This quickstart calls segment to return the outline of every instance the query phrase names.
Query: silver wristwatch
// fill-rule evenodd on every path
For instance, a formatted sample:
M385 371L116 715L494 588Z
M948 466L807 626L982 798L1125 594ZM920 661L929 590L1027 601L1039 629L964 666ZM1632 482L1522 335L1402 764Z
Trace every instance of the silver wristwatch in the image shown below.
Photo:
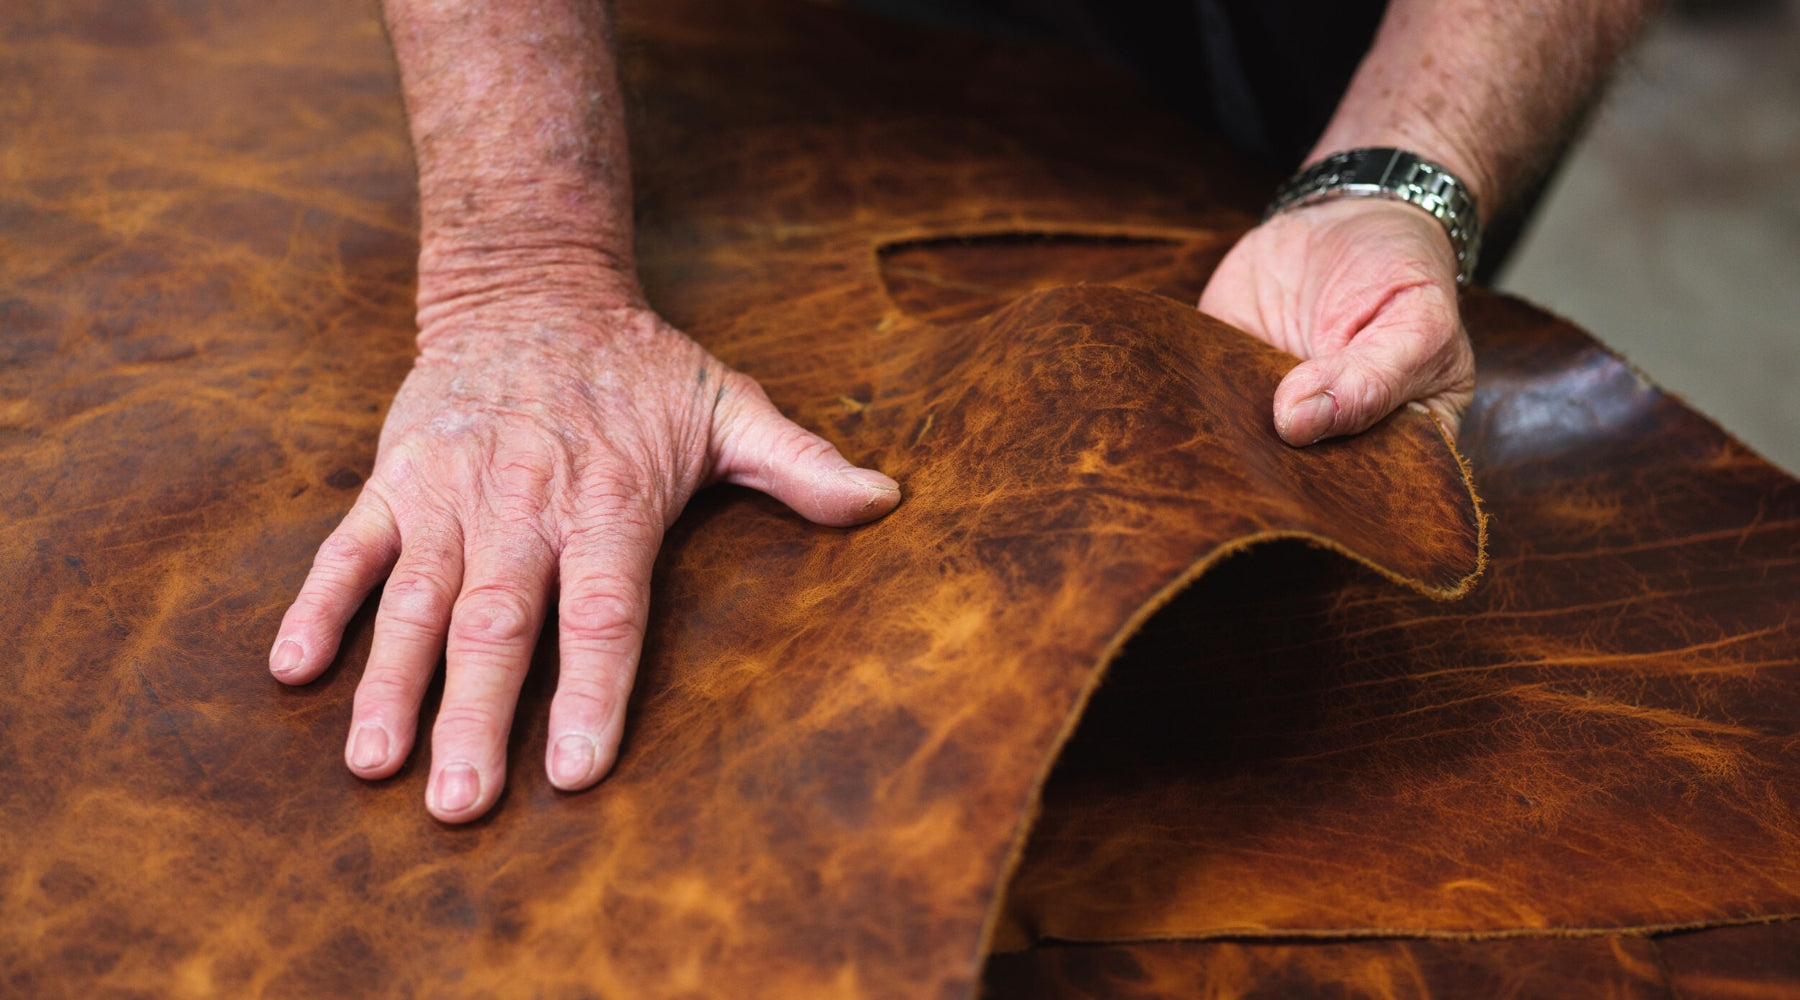
M1334 154L1296 174L1279 189L1264 215L1264 221L1282 211L1342 197L1376 197L1408 202L1432 214L1445 228L1459 264L1458 285L1467 285L1475 268L1482 239L1476 201L1466 185L1442 165L1407 152L1391 148L1362 148Z

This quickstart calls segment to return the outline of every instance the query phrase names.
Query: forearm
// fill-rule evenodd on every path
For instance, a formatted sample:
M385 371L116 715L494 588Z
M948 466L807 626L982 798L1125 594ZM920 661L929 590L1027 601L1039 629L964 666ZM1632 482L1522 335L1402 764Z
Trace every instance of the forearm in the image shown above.
M424 326L441 307L488 296L524 269L543 285L583 284L627 303L637 298L633 261L630 168L608 5L601 0L384 0L385 17L400 70L418 169L421 219L420 318Z
M1632 42L1659 0L1539 0L1523 4L1491 0L1392 0L1375 40L1322 137L1307 158L1309 163L1335 152L1361 147L1396 146L1441 162L1473 189L1485 222L1544 167L1620 53Z

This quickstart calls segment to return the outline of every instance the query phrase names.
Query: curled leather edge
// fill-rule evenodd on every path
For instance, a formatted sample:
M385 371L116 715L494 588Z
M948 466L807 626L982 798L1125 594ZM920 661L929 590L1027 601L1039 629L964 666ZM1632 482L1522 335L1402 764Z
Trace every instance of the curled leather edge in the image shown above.
M1438 941L1475 942L1521 940L1573 940L1619 937L1651 937L1729 928L1780 924L1800 920L1800 911L1731 918L1609 926L1517 928L1471 931L1458 931L1397 927L1275 929L1256 927L1229 928L1177 936L1133 935L1095 943L1100 946L1146 944L1236 942L1248 944L1268 944L1291 941L1318 944L1378 941ZM1028 942L1019 951L1032 947Z
M1042 809L1043 793L1051 773L1079 726L1089 702L1128 643L1149 620L1221 561L1273 542L1298 541L1315 548L1331 552L1376 572L1395 584L1440 602L1451 602L1466 595L1486 569L1488 561L1488 516L1475 485L1470 461L1457 449L1455 439L1436 415L1418 407L1433 424L1458 466L1473 509L1476 536L1476 566L1451 587L1433 587L1424 581L1397 572L1330 537L1306 531L1268 531L1241 536L1212 550L1192 563L1132 613L1108 641L1034 779L1032 794L1014 834L988 907L972 966L978 977L1000 934L1008 893ZM1344 936L1342 932L1282 932L1282 937L1311 937ZM1374 929L1358 937L1399 937L1403 932ZM1011 951L1029 947L1029 942L1021 940ZM1596 930L1591 934L1618 933L1618 929ZM1208 935L1240 938L1243 934Z

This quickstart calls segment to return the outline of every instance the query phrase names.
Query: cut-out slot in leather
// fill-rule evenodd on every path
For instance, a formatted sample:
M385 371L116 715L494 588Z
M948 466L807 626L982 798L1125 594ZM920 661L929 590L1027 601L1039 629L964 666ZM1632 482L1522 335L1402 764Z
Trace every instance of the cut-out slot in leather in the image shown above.
M1150 236L1123 234L1015 231L972 235L953 235L898 241L878 248L880 277L889 297L905 314L940 323L965 321L985 315L1030 292L1066 285L1107 284L1157 293L1193 305L1236 234L1199 234L1180 236Z

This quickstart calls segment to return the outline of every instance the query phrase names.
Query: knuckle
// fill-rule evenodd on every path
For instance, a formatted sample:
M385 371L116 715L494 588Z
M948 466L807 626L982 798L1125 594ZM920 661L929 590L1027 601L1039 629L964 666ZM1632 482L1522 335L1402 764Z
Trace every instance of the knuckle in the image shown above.
M641 633L635 622L626 618L566 620L562 627L563 638L570 642L586 646L614 648L635 643L640 639Z
M377 554L374 547L355 535L339 530L328 536L320 545L314 560L314 566L331 570L338 570L366 562Z
M358 708L396 707L407 707L416 697L413 686L398 673L390 670L380 670L365 673L356 690L355 700Z
M627 521L641 516L642 499L638 492L627 488L614 478L601 476L583 484L578 494L579 508L584 519L602 519Z
M621 588L584 591L565 598L561 612L560 629L564 639L584 644L612 646L637 641L640 632L636 619L636 602Z
M463 594L457 604L452 622L451 639L460 644L483 646L510 646L532 639L538 623L529 599L512 586L490 585L471 589Z
M560 549L564 560L578 564L585 559L608 559L637 552L643 544L655 545L663 530L664 520L658 500L643 490L628 490L612 478L598 478L583 487L563 529Z
M1357 400L1363 410L1369 413L1372 419L1380 417L1400 403L1406 380L1404 374L1394 367L1385 364L1372 366L1365 371L1365 376Z
M310 632L321 629L333 621L334 598L340 592L339 588L329 585L308 584L296 598L285 613L281 630L284 634L291 628L306 632Z
M500 496L508 502L506 506L524 513L534 513L541 508L543 499L550 493L557 475L556 463L545 456L533 453L509 455L495 466L493 474Z
M778 457L791 464L807 464L835 455L835 449L830 443L796 425L790 424L777 452Z
M560 680L555 697L559 708L583 728L596 728L612 718L621 702L617 688L589 677L566 675Z
M437 752L491 742L505 729L504 723L497 714L478 704L443 705L433 725L433 742Z
M392 576L384 589L380 603L379 616L391 622L420 630L434 630L440 627L449 607L447 588L440 582L422 573L411 572Z

